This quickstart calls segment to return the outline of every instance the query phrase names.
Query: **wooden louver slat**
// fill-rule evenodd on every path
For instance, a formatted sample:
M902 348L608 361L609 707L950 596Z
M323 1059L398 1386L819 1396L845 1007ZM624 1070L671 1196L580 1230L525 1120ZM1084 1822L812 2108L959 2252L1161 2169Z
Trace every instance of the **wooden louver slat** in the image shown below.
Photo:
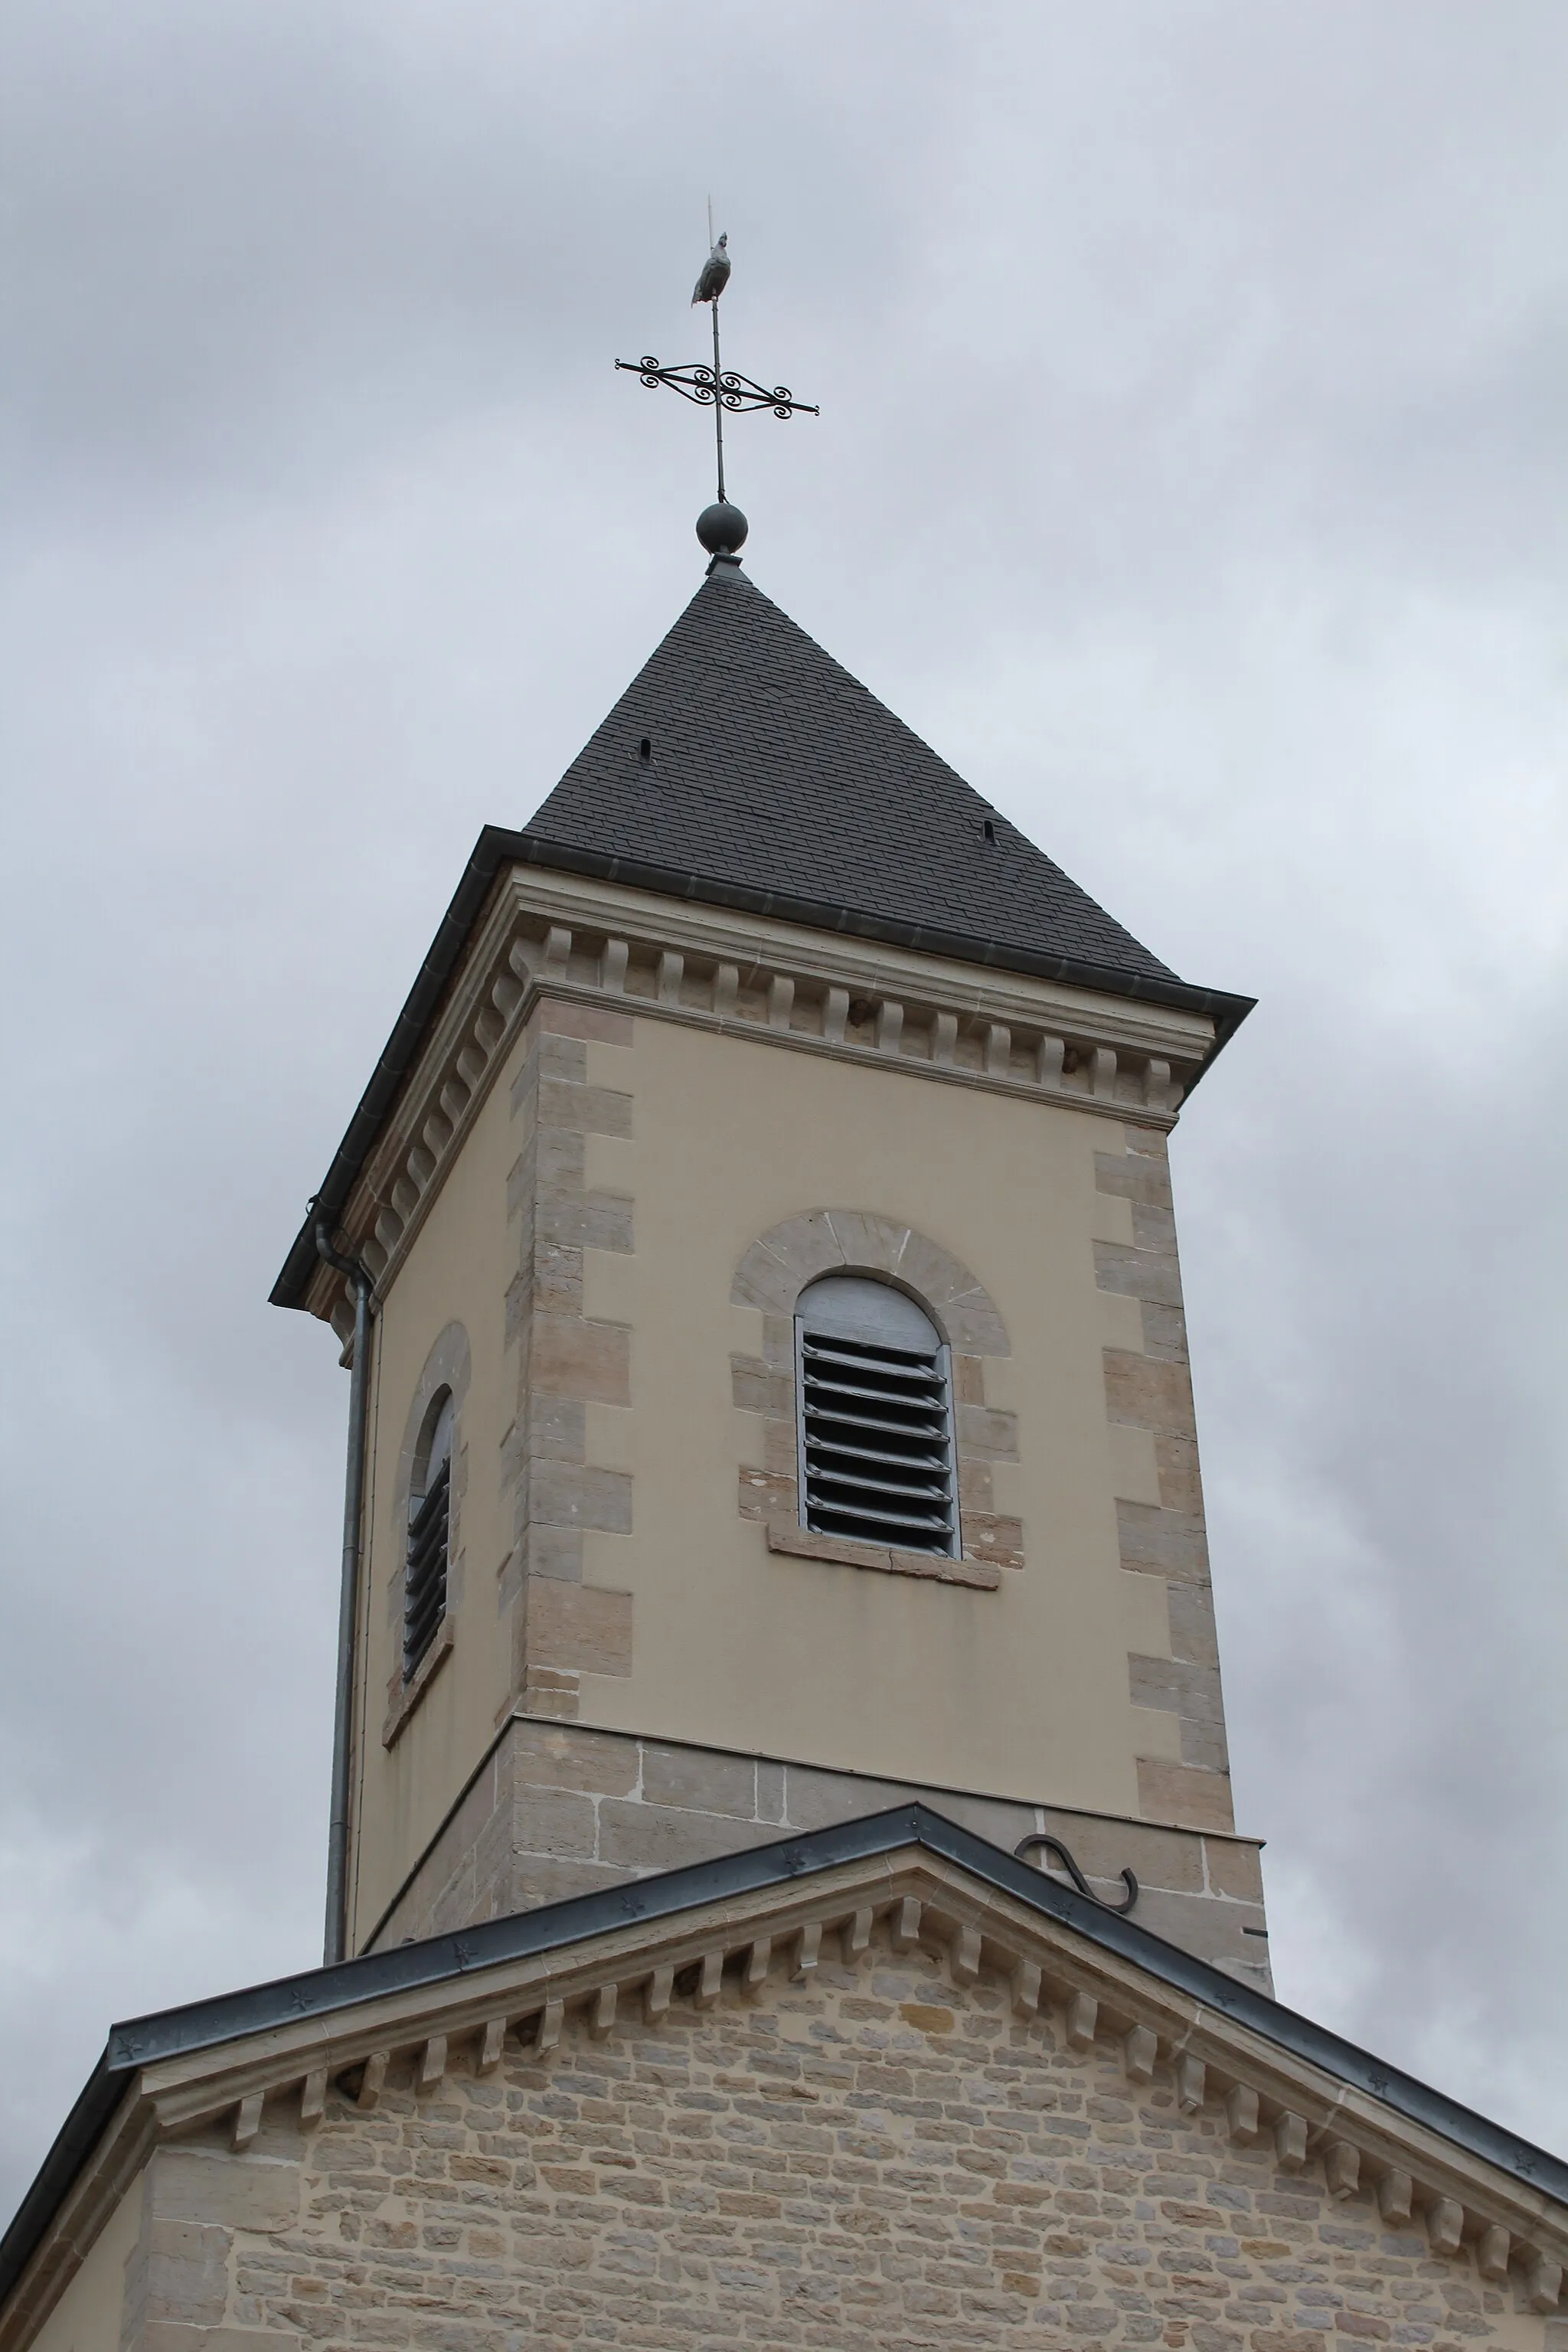
M430 1644L446 1612L450 1489L450 1461L448 1456L431 1475L425 1496L415 1507L410 1522L406 1561L403 1659L405 1679L412 1674Z
M920 1351L807 1330L800 1333L801 1447L805 1526L815 1531L907 1549L951 1554L955 1548L956 1526L951 1409L945 1349Z

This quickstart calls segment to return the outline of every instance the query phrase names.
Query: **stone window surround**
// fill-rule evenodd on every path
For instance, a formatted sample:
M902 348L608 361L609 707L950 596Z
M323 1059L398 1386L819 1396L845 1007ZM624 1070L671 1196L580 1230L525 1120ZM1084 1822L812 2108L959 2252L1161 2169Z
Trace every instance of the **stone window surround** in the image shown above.
M985 1402L985 1360L1011 1354L1005 1328L990 1296L971 1271L942 1245L900 1221L865 1210L817 1207L781 1222L752 1244L736 1267L731 1303L762 1311L763 1352L761 1359L731 1353L732 1402L760 1425L739 1471L738 1507L742 1517L763 1520L769 1552L985 1590L998 1590L1005 1573L1024 1568L1021 1522L994 1512L992 1465L1018 1459L1016 1417ZM931 1318L951 1350L962 1558L896 1550L816 1533L800 1523L794 1321L800 1295L812 1281L829 1273L856 1273L884 1280L914 1299Z
M340 1215L342 1231L385 1295L524 1021L545 995L752 1037L775 1046L897 1069L923 1080L1052 1101L1163 1129L1214 1049L1214 1021L1176 1008L924 954L519 866L500 877L462 970ZM323 1265L313 1273L305 1303L347 1339L353 1315L342 1277Z
M386 1622L395 1644L381 1738L384 1748L393 1748L455 1645L457 1614L462 1594L461 1506L467 1486L468 1456L462 1439L462 1418L471 1378L471 1350L464 1326L454 1319L443 1328L428 1352L411 1401L398 1454L392 1501L393 1527L405 1536L387 1588ZM404 1677L400 1635L405 1601L406 1528L415 1463L429 1407L443 1388L451 1391L453 1412L447 1599L443 1616L431 1643L411 1676Z

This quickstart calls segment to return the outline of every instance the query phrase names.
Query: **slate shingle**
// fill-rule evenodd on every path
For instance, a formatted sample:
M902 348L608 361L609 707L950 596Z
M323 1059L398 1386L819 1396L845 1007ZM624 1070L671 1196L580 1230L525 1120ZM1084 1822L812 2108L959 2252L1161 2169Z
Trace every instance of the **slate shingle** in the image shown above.
M1173 980L1176 977L733 566L718 564L525 830L542 841L702 878L721 899L727 885L753 905L758 892L845 910L874 921L985 941L1005 962L1008 950L1058 956L1122 976Z

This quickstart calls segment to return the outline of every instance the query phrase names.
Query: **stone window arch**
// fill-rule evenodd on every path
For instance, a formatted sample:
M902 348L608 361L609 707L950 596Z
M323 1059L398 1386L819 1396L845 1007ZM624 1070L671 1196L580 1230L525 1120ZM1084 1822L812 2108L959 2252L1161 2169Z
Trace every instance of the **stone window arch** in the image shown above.
M386 1620L391 1658L383 1744L392 1747L454 1645L463 1588L462 1510L468 1464L463 1419L471 1378L471 1355L466 1329L456 1320L444 1328L426 1357L408 1406L394 1485L393 1525L398 1557L386 1591ZM439 1534L439 1562L429 1555ZM438 1517L446 1522L439 1531L430 1523Z
M973 1273L941 1244L901 1222L870 1211L821 1207L784 1220L752 1244L734 1272L731 1301L761 1311L763 1353L731 1357L733 1402L752 1420L738 1486L742 1515L765 1522L770 1550L994 1589L1006 1570L1023 1568L1022 1525L994 1509L993 1466L1017 1458L1016 1420L986 1395L986 1366L1011 1352L1005 1324L992 1298ZM962 1545L958 1556L858 1540L802 1525L796 1313L803 1293L826 1276L866 1276L903 1293L921 1309L950 1353L953 1433Z

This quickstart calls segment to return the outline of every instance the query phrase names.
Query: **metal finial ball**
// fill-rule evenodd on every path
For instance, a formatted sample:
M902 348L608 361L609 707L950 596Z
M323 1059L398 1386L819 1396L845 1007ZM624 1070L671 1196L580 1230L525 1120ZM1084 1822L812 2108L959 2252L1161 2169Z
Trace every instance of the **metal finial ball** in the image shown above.
M709 505L698 518L695 528L700 544L710 554L736 553L745 542L749 529L747 519L738 508L726 500Z

